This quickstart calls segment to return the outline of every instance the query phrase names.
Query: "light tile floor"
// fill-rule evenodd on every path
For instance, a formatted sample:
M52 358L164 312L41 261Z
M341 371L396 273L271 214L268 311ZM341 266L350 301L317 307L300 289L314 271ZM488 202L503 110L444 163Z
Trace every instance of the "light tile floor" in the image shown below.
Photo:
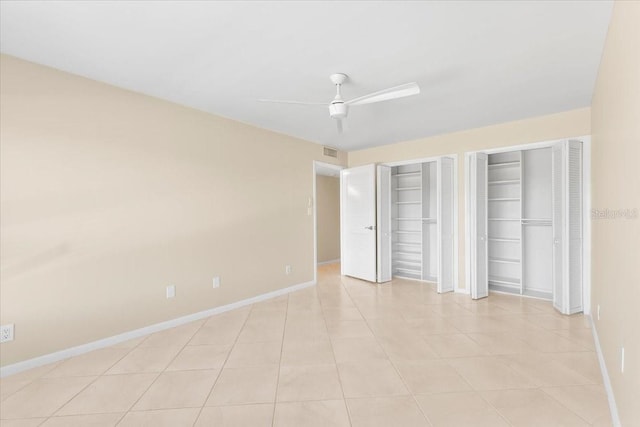
M495 294L477 302L462 294L437 294L431 284L396 279L390 284L376 285L340 276L338 264L320 267L318 286L60 362L1 379L1 426L355 426L610 426L609 411L587 318L580 315L568 317L556 314L549 302Z

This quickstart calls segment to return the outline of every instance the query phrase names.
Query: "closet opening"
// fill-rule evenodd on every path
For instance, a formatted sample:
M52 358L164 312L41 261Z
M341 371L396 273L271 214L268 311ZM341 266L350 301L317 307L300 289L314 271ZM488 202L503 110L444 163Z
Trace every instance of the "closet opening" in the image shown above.
M589 199L585 200L585 151L588 155L588 138L557 141L466 154L467 206L466 212L467 234L467 277L473 299L488 296L490 291L531 297L552 301L557 310L567 315L583 311L586 307L588 276L588 242L585 238L585 230L588 226Z
M457 200L456 155L373 165L366 165L343 170L341 174L341 196L342 274L373 282L384 283L395 277L436 283L438 292L451 292L457 287Z

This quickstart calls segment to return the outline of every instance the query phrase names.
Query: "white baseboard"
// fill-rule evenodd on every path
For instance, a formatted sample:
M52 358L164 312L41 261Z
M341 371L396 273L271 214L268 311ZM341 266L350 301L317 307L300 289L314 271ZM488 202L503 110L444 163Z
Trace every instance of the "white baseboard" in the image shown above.
M236 302L191 314L174 319L137 329L117 335L95 341L12 364L0 368L0 378L15 374L33 368L60 361L75 356L147 335L198 320L245 306L260 302L316 285L315 281L307 282L280 289Z
M326 261L318 262L317 265L324 265L329 264L338 263L340 262L340 258L336 259Z
M591 320L592 331L599 363L603 379L603 384L607 395L612 421L614 427L620 427L621 425L613 391L604 358L593 318L589 314L590 322Z
M462 288L454 287L454 291L455 293L466 294L470 294L470 290L467 288Z

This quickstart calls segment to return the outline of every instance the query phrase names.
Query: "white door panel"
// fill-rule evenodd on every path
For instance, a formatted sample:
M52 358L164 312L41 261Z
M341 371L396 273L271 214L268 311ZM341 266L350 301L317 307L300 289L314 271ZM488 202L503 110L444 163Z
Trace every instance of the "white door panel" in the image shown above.
M471 158L470 169L470 210L471 214L470 229L471 245L470 249L471 261L471 279L470 288L472 299L478 299L488 296L488 243L487 239L488 219L488 156L483 153L474 153Z
M583 311L582 278L583 259L582 250L583 245L582 238L583 234L582 213L582 144L578 141L564 141L555 145L552 150L553 216L552 220L554 244L553 249L553 306L563 314L571 314Z
M391 206L391 167L380 165L377 168L377 282L382 283L392 280L392 265Z
M341 252L341 264L342 274L373 282L376 280L376 169L374 164L341 170L341 241L342 245Z
M438 196L437 211L438 247L439 258L438 256L437 290L439 293L446 292L454 291L454 226L454 194L453 190L454 178L453 173L454 167L452 158L444 157L438 159L437 166L437 190Z

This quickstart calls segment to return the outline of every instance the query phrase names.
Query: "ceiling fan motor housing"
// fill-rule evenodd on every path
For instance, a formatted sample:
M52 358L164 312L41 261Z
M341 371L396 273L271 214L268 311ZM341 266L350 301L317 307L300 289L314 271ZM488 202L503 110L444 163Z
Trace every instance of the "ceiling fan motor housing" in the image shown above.
M335 119L342 119L346 117L348 111L348 107L344 102L340 101L333 101L329 106L330 117L334 118Z

